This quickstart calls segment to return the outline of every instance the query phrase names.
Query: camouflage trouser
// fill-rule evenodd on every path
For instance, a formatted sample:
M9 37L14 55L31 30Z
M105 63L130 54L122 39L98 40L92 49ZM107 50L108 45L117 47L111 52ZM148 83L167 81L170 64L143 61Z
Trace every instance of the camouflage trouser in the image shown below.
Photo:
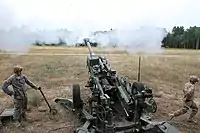
M23 104L23 106L25 110L27 109L28 99L27 97L24 97Z
M0 129L3 125L1 119L0 121Z
M14 103L14 113L13 117L15 121L20 121L22 120L20 119L25 117L25 113L27 106L27 97L22 98L24 99L14 99L16 98L13 99Z
M186 113L188 113L186 112L190 109L192 109L192 113L190 114L189 119L191 119L197 114L198 110L198 108L195 102L193 101L188 101L190 102L186 102L182 103L185 105L180 109L178 110L174 113L175 117L182 115Z

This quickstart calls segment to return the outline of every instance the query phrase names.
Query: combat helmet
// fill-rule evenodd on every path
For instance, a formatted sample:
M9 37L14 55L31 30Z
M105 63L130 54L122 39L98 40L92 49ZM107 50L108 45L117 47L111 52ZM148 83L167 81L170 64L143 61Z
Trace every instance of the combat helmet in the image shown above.
M199 78L197 76L193 75L192 74L189 78L190 82L195 82L193 83L199 82Z
M21 72L22 71L22 67L18 65L14 66L13 72L16 73Z

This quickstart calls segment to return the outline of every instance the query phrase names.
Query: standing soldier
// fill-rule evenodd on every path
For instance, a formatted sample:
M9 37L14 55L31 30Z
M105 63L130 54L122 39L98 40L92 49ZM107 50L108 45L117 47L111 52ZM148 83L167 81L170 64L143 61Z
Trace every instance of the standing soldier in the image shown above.
M14 113L13 117L15 121L15 124L17 127L21 126L21 118L22 118L26 119L25 115L25 111L27 108L27 95L25 91L25 83L36 90L39 89L41 89L41 87L38 87L27 78L27 76L23 75L22 72L22 67L20 66L15 66L14 69L14 74L9 77L3 84L2 89L5 93L11 96L13 96L14 108ZM13 91L10 91L8 88L11 84L13 88Z
M195 89L196 91L195 83L199 82L199 78L196 76L190 76L189 81L189 82L185 84L185 88L183 90L184 96L183 100L184 106L180 109L174 112L173 114L169 114L169 115L171 118L171 119L178 116L185 114L189 109L192 109L192 112L189 117L188 122L192 122L196 124L197 124L197 121L193 120L194 116L197 114L198 110L198 108L195 102L194 103L194 99Z

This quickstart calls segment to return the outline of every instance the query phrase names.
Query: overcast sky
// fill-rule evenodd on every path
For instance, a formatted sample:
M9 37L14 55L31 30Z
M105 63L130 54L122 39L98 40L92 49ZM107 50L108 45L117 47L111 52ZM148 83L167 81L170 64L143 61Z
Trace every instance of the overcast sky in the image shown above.
M27 24L34 27L41 28L67 28L72 30L76 28L96 30L97 29L103 30L113 28L121 28L134 27L136 28L144 25L164 27L168 30L171 30L172 27L176 25L182 25L186 27L195 25L200 26L200 9L198 8L200 4L200 0L0 0L0 28L8 28L14 25L18 25Z

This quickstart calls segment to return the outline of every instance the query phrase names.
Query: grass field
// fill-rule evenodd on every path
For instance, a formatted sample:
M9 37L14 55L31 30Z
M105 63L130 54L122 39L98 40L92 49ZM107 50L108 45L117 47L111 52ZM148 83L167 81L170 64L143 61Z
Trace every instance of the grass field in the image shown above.
M27 75L35 84L40 85L51 104L56 106L53 100L58 97L65 97L63 98L71 97L71 85L78 82L82 87L83 99L91 92L84 87L88 78L88 75L86 67L86 55L67 55L70 54L87 54L89 49L85 48L45 47L35 47L30 50L30 55L18 55L0 54L0 69L1 73L0 80L1 83L12 73L13 65L18 64L22 65L24 69L23 73ZM198 76L200 75L199 66L200 68L200 57L199 55L200 51L190 50L178 50L165 50L163 54L155 55L146 55L142 56L141 81L152 87L155 94L160 96L155 98L158 104L158 110L154 117L161 120L168 120L168 113L175 111L181 107L182 89L185 83L187 82L189 75L194 74ZM75 121L74 117L70 115L70 113L58 107L60 109L58 115L53 119L49 119L48 112L43 112L48 110L48 108L41 96L39 92L31 89L28 90L30 112L28 112L28 122L25 122L26 127L23 132L40 133L54 132L58 133L65 132L72 132L73 126ZM137 79L138 58L137 54L128 54L125 52L117 50L106 50L94 48L95 53L101 53L105 54L113 68L117 71L119 75L128 76L132 81L136 81ZM184 133L199 133L200 125L193 125L186 122L188 114L169 121ZM5 108L13 107L12 98L0 91L0 112ZM14 128L12 123L10 123L2 131L12 133L20 132L19 129ZM200 92L197 88L196 97L196 101L199 107L200 96ZM200 122L200 116L198 112L197 119Z

